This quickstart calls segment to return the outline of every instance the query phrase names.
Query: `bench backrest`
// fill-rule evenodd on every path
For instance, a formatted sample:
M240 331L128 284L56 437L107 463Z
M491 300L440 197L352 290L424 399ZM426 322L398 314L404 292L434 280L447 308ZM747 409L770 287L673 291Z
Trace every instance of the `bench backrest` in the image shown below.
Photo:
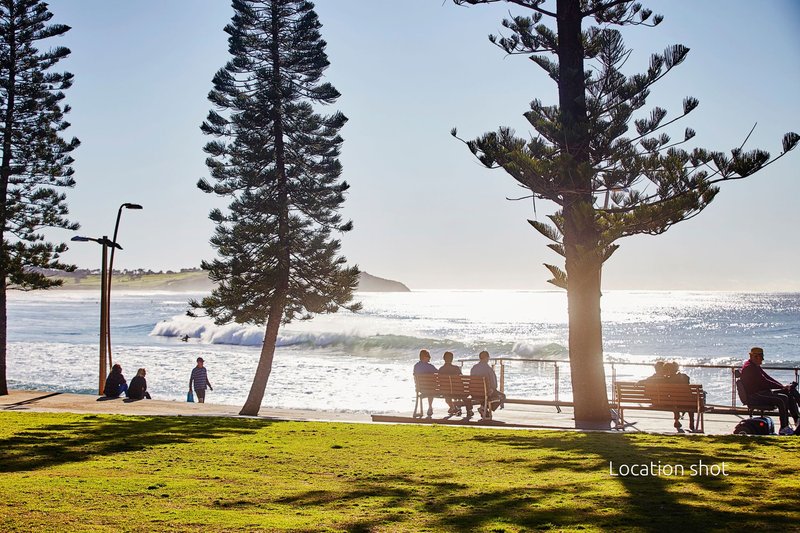
M736 387L738 396L742 404L746 406L749 405L748 396L744 384L740 378L739 378L735 380Z
M742 404L750 409L751 413L753 409L766 410L777 409L777 402L771 401L765 399L760 402L751 403L743 382L741 379L741 374L739 370L735 370L735 383L738 396Z
M486 379L482 376L470 376L433 373L429 374L420 374L414 375L416 390L419 395L425 397L431 396L436 397L463 398L468 397L484 397L487 391Z
M616 398L619 403L627 403L650 404L654 407L660 407L690 410L703 409L705 404L702 385L681 383L670 384L666 383L651 383L643 384L632 382L615 382L615 388Z

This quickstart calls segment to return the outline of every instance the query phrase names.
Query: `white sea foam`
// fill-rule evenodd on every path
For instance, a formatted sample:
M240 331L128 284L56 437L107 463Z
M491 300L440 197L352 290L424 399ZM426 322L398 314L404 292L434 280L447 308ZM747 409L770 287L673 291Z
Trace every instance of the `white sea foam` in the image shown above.
M562 358L568 355L567 347L555 342L543 344L534 344L523 342L513 344L512 353L520 357L539 358Z
M446 349L452 349L465 348L463 343L441 339L423 338L405 335L384 335L380 334L364 336L355 330L344 332L318 331L293 331L284 327L275 344L280 347L303 347L309 349L337 347L358 351L403 350L417 350L422 347ZM186 336L202 344L215 344L245 346L259 346L263 343L264 328L259 326L234 324L216 325L209 318L192 317L178 315L157 323L150 332L150 336L163 337L181 337Z

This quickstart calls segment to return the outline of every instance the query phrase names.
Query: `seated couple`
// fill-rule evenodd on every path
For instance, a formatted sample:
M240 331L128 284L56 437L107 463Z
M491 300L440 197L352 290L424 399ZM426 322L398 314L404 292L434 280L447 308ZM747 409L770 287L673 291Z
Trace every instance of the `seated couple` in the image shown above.
M110 373L106 380L103 393L107 398L119 398L124 392L128 398L138 400L145 399L151 399L150 395L147 391L147 385L145 377L147 371L143 368L138 369L137 374L131 381L129 386L123 375L121 365L114 364Z
M654 364L655 373L647 378L638 382L638 384L645 384L645 392L647 395L647 385L656 384L690 384L689 376L680 372L678 363L674 362L669 362L659 361ZM683 432L680 420L681 416L681 412L674 411L674 426L679 432ZM693 412L688 412L689 415L690 431L695 433L695 418Z
M484 350L479 353L479 362L470 369L470 376L482 376L486 378L489 391L489 406L483 405L482 399L478 410L482 418L487 418L488 409L493 411L502 406L505 395L498 390L498 380L493 368L488 363L490 357L488 352ZM422 349L419 355L419 361L414 365L413 375L438 373L445 375L462 375L461 368L453 364L453 353L448 351L443 354L444 364L438 369L430 363L431 356L428 350ZM448 414L458 416L462 415L458 400L451 398L444 398L449 407ZM467 397L463 401L467 411L467 418L473 416L473 402ZM431 417L433 413L432 404L433 398L428 396L428 405L427 416Z

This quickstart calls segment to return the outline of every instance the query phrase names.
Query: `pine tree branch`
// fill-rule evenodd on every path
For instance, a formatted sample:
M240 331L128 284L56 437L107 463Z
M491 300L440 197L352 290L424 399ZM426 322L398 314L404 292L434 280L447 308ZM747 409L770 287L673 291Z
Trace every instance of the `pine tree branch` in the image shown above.
M605 4L598 5L596 8L581 12L581 17L584 18L588 17L593 16L599 12L604 11L608 9L622 4L630 3L634 0L612 0Z
M467 4L474 5L495 3L501 1L505 1L525 8L530 9L542 14L554 18L558 17L556 13L537 7L545 1L543 0L454 0L455 5L460 5Z

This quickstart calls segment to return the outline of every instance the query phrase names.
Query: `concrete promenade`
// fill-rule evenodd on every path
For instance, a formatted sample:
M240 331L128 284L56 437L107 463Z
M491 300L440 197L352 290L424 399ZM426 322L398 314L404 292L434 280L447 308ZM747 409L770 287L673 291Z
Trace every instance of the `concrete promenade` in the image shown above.
M496 411L492 421L453 419L445 418L446 406L443 401L437 399L434 405L435 415L430 419L411 419L412 404L408 413L365 413L262 408L258 417L269 420L315 421L367 423L371 422L439 424L522 429L574 430L574 424L571 409L565 408L559 414L554 407L546 406L509 405L504 409ZM95 395L12 390L8 396L0 396L0 410L8 412L62 412L92 414L109 414L143 416L208 416L237 417L241 406L207 403L203 404L174 401L154 400L129 401L124 399L100 400ZM626 410L626 421L634 424L626 428L626 433L637 432L676 434L671 413L666 412ZM742 416L712 413L705 413L705 435L731 434L736 424ZM688 432L688 419L684 416L683 425L687 436L701 436Z

